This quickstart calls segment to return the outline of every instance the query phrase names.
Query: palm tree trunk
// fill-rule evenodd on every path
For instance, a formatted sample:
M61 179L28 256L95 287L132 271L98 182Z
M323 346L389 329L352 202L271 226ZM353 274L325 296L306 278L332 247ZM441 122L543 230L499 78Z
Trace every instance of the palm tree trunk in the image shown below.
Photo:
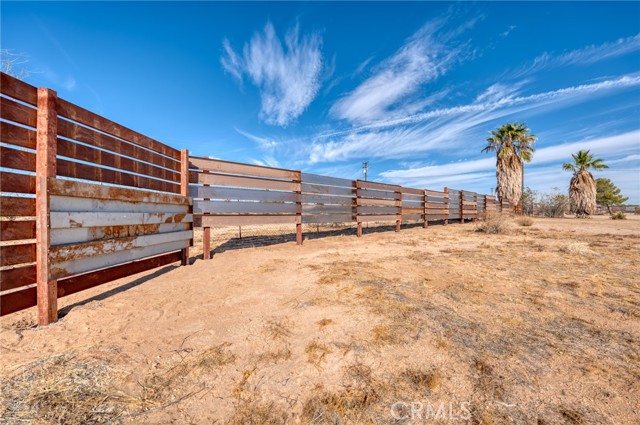
M513 157L507 158L502 158L498 157L496 167L497 184L496 191L498 198L501 202L509 202L512 208L515 208L518 204L521 197L521 177L522 179L521 165L518 159Z
M571 179L569 192L571 204L571 211L579 217L587 216L593 214L596 208L596 185L593 176L587 170L579 170Z

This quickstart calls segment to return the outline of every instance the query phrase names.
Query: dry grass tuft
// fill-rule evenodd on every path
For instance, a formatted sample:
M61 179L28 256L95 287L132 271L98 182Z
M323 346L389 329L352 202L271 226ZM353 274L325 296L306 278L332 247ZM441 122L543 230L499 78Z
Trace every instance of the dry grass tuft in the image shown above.
M293 323L285 318L284 320L270 320L266 322L265 329L272 339L286 339L291 336L292 332Z
M303 407L302 414L303 423L310 423L316 425L331 425L347 423L375 423L379 422L381 416L375 412L375 405L381 398L375 388L370 386L363 386L361 387L348 387L343 390L334 393L322 392L307 399Z
M579 255L583 256L588 255L593 255L594 253L591 249L590 251L588 244L579 242L574 242L572 243L565 244L559 247L559 251L562 253L567 254Z
M274 402L265 402L250 400L242 400L236 404L233 415L227 423L231 425L283 425L288 423L289 419L289 414Z
M7 423L59 424L78 425L101 423L120 417L132 408L140 405L140 400L120 393L114 386L115 371L104 361L79 359L71 354L63 354L43 359L27 366L24 371L3 382L2 394L3 402L0 406L0 418Z
M306 345L305 352L307 355L307 359L309 363L319 366L325 359L328 354L332 353L332 350L326 345L316 340L315 340Z
M621 211L613 213L610 215L610 219L615 220L626 220L627 218L625 213Z
M488 213L484 221L479 222L476 227L475 230L479 232L483 232L487 234L505 234L509 232L511 226L505 215L493 213Z
M519 217L515 220L518 225L521 226L528 227L533 225L534 224L534 220L530 217L524 216L520 217Z
M143 398L146 400L163 400L171 397L173 392L184 384L191 384L187 378L197 378L205 374L209 374L212 370L235 362L235 355L230 352L228 348L231 344L226 342L210 348L200 353L195 354L191 353L183 358L176 364L164 372L150 375L143 381Z
M428 370L416 367L410 367L401 372L401 377L411 385L414 389L422 392L427 390L434 391L440 387L443 378L440 370L436 368Z
M280 361L284 361L290 359L292 355L291 351L289 347L283 347L275 350L267 351L262 353L258 355L258 361L264 361L276 363Z

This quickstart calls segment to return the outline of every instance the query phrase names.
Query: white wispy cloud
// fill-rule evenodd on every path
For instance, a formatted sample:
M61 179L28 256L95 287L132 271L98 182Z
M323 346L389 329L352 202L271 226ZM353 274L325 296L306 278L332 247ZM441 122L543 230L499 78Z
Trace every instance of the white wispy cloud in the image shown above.
M570 66L589 65L598 62L603 61L630 54L640 50L640 33L633 36L627 37L597 45L590 45L582 48L559 54L555 54L546 52L534 59L531 63L526 65L513 73L512 77L516 78L542 71L544 69L548 69L566 66Z
M284 37L284 44L277 36L273 25L269 21L261 32L256 32L250 42L244 44L242 55L236 53L227 39L223 41L223 55L220 60L223 68L235 78L241 81L245 75L260 90L261 100L261 108L260 117L268 124L282 126L286 126L300 116L317 95L323 77L322 40L319 34L315 33L301 35L298 25L289 30Z
M443 108L399 118L384 119L354 128L318 134L309 150L309 162L314 163L328 161L345 160L361 157L365 154L370 157L401 158L436 149L449 149L465 145L468 140L477 139L476 134L471 134L479 125L488 123L500 118L504 119L527 112L527 116L567 106L568 103L591 101L614 90L640 86L640 75L632 74L610 80L575 86L524 96L508 95L504 97L496 96L497 92L510 93L517 91L517 88L488 89L477 100L490 99L493 101L476 101L472 103L449 108Z
M234 128L236 132L251 140L256 143L261 150L266 151L272 151L278 147L279 143L275 139L267 137L259 136L250 133L237 128Z
M445 35L438 35L446 20L441 19L428 23L409 38L397 52L374 67L372 75L349 93L338 100L331 108L331 114L335 117L357 123L365 123L387 117L391 114L404 115L408 112L404 107L415 102L406 98L416 97L420 89L427 83L436 79L445 73L453 63L461 60L461 51L464 45L456 44L453 40L458 33L453 31ZM364 66L369 64L365 61Z

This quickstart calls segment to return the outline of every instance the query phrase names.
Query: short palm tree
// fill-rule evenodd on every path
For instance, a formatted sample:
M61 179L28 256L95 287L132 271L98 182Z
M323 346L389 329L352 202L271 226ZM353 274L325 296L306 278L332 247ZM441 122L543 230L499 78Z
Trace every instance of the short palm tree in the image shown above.
M538 138L531 133L525 122L519 123L508 123L490 132L491 136L485 140L489 143L481 152L496 152L496 172L497 182L496 193L500 202L507 201L514 207L520 202L523 188L524 176L524 162L530 162L534 151L533 144Z
M583 217L594 213L596 208L596 183L594 178L588 169L601 170L609 167L603 163L603 159L594 159L589 150L579 150L576 154L572 154L573 159L573 163L563 163L563 169L573 171L574 173L570 183L569 191L571 211L579 217Z

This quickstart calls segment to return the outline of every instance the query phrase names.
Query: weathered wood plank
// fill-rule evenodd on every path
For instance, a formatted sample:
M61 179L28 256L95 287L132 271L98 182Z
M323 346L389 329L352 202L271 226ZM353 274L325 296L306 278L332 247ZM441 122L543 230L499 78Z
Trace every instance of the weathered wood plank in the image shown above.
M311 214L307 215L303 214L302 219L302 223L334 223L349 222L353 222L355 218L355 214Z
M357 205L362 206L396 206L396 200L382 199L357 198L357 202L356 200Z
M397 185L388 184L361 180L357 180L356 185L358 189L369 189L387 191L399 191L403 188L401 186Z
M447 215L449 214L449 210L447 209L427 209L425 212L426 215Z
M411 201L403 200L402 202L402 206L408 208L423 208L424 206L424 202L422 201Z
M2 196L0 199L0 207L1 205L0 214L3 216L35 216L35 198L17 197Z
M389 199L397 200L401 200L401 194L393 192L377 190L375 189L358 189L358 197L361 198Z
M302 183L301 189L303 193L330 195L347 196L355 197L355 188L347 187L326 186L314 184Z
M190 245L190 239L134 248L110 253L55 263L51 265L51 279L59 279L77 274L121 264L142 258L153 256L186 248Z
M304 204L329 204L352 205L353 203L353 198L348 197L330 196L322 195L306 194L302 194L302 198L301 202Z
M19 193L35 194L35 176L1 171L0 174L0 192Z
M351 214L355 212L355 207L348 205L323 205L303 204L303 215L307 214L312 215L312 214L331 213L336 213Z
M165 244L171 242L190 240L193 236L192 231L182 231L112 239L94 241L68 245L51 246L49 253L49 259L51 263L55 264L108 254L157 245Z
M36 260L36 243L31 243L29 244L7 245L0 246L0 266L9 266L26 263L30 263Z
M0 73L0 86L2 94L9 96L32 105L37 105L37 88L5 73Z
M142 202L130 202L115 200L96 199L65 196L51 195L51 211L58 212L116 212L139 213L189 213L189 205Z
M266 178L258 178L206 173L190 172L190 183L205 184L220 186L228 186L250 188L275 190L290 191L298 191L301 184L286 181L265 179Z
M422 202L424 200L424 196L423 194L419 195L402 193L402 200L405 201L418 201Z
M132 225L118 226L89 227L75 228L51 229L51 245L59 245L79 243L108 239L132 237L189 230L189 223L165 223L161 224Z
M31 152L14 149L4 146L0 146L0 168L7 168L35 172L36 157L35 153Z
M37 110L8 98L2 97L0 99L1 117L6 120L12 121L35 128L37 121Z
M0 221L0 241L20 240L31 239L35 239L35 221Z
M19 291L13 292L8 294L0 295L0 316L4 316L16 312L36 305L37 301L36 287L32 287Z
M211 201L195 200L193 208L194 214L210 213L221 214L229 213L246 214L267 214L271 213L282 214L295 214L297 211L297 204L293 203L258 202L226 201Z
M140 260L135 260L131 262L92 272L62 279L58 283L58 297L62 297L76 293L93 287L148 270L160 267L169 264L177 262L181 260L181 255L180 251L176 251Z
M424 208L404 208L403 206L402 211L402 215L409 214L409 215L414 214L424 214Z
M360 222L374 222L378 221L381 222L390 221L394 221L400 220L400 215L358 215L357 217L357 221Z
M120 169L126 171L175 182L179 181L179 173L175 171L164 168L158 167L149 163L143 162L88 146L76 143L61 138L57 138L57 143L58 155L75 159L76 160L89 162L93 164Z
M257 189L248 189L221 187L199 186L190 185L189 190L189 196L196 198L202 198L228 200L259 201L290 202L297 202L297 194L290 192L282 192Z
M198 170L242 175L260 177L275 178L293 181L297 179L298 171L269 167L233 162L214 159L190 156L189 159L189 168Z
M400 191L404 194L412 194L415 196L424 196L424 190L422 189L409 188L405 187L401 187Z
M97 167L86 164L62 159L58 159L58 164L57 171L59 176L61 176L93 181L160 191L174 193L179 193L180 187L178 183L159 180L155 179L106 168Z
M390 206L357 206L357 214L400 214L401 210L400 207Z
M170 147L147 136L143 135L85 109L71 103L63 99L58 99L58 112L61 116L117 137L162 154L177 160L180 160L180 151Z
M402 217L402 221L415 220L424 220L424 215L420 214L405 214L403 213Z
M300 223L299 217L295 215L253 215L249 216L245 215L201 215L202 224L201 222L202 227L209 227L231 225L252 225L273 224Z
M9 269L0 270L0 291L5 291L36 283L36 265L29 265L27 266L17 267Z
M183 223L192 222L193 218L192 214L180 213L139 213L117 212L51 212L50 216L51 228L97 227L108 226L135 225L171 223Z
M127 156L178 172L180 171L180 162L156 152L148 150L132 143L124 141L103 133L98 132L93 129L85 127L69 121L63 120L59 120L58 125L58 134L63 137L67 138L111 151L118 154Z
M4 143L10 144L26 148L35 149L36 145L36 131L24 127L20 127L11 123L2 121L4 122L0 122L0 141Z
M184 196L164 193L155 193L146 191L127 188L114 187L88 183L57 179L49 179L50 195L55 195L107 200L131 202L139 202L163 204L167 204L190 205L190 199Z
M316 184L324 185L350 188L355 187L355 181L347 179L326 176L308 173L301 173L301 179L303 183Z

